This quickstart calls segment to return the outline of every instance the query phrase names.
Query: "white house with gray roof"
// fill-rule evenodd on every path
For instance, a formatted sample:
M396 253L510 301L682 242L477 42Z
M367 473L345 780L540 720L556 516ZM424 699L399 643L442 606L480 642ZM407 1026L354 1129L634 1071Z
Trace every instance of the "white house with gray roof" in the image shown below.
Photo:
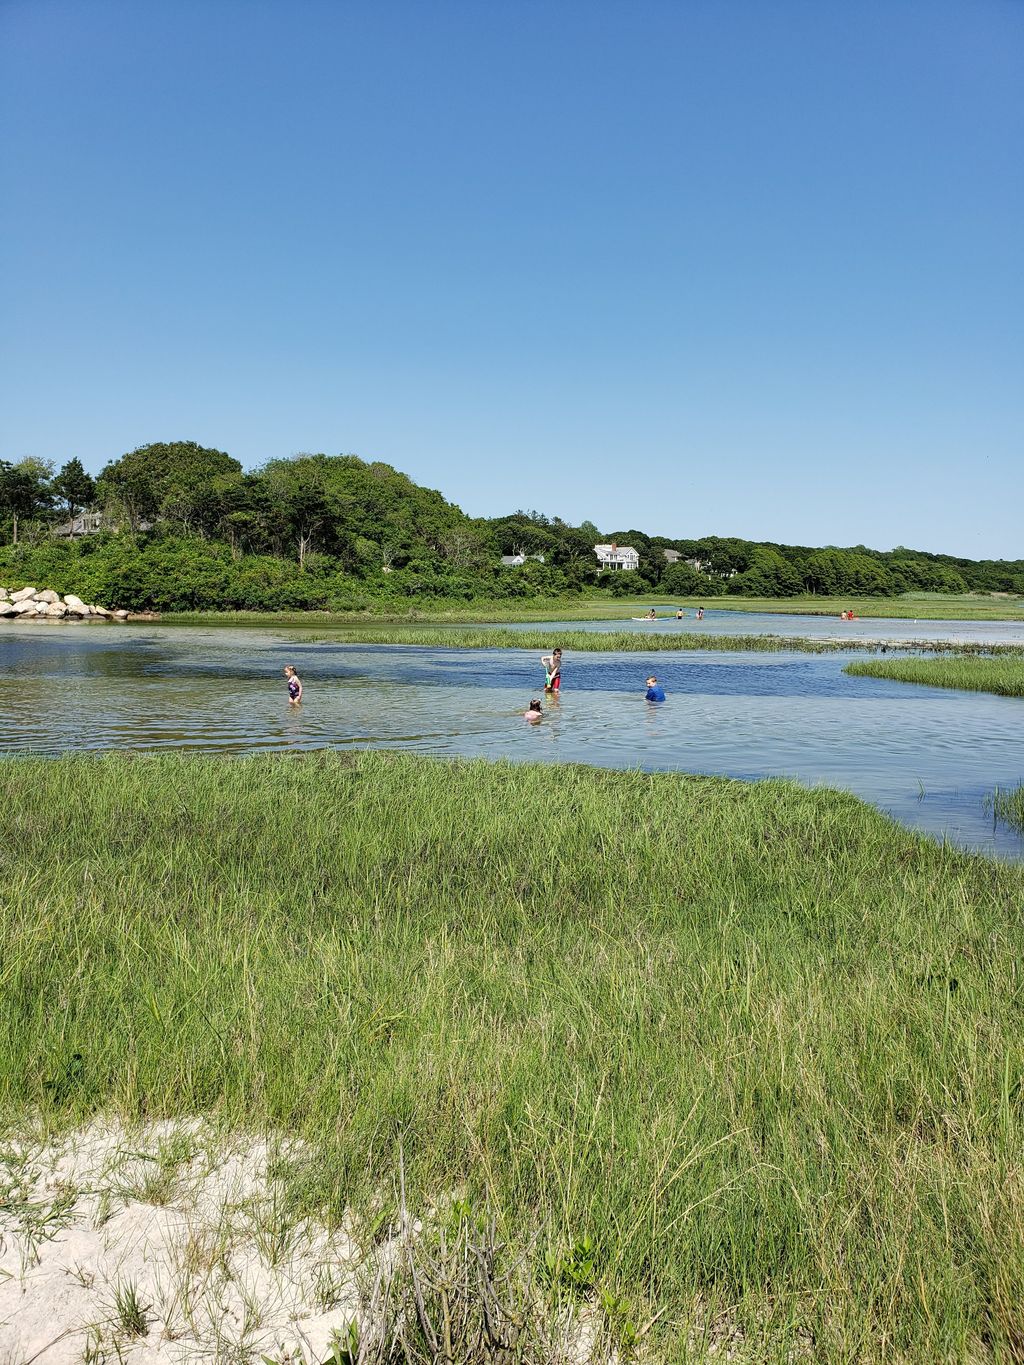
M639 566L639 552L634 548L627 546L620 546L615 543L594 545L594 549L601 570L636 570Z

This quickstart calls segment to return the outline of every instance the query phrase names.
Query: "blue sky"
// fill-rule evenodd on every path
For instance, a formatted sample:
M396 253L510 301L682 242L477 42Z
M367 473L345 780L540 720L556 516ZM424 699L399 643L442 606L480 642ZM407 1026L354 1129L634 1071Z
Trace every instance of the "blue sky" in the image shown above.
M90 469L148 440L192 439L227 450L248 466L297 451L352 452L391 463L478 515L535 507L568 520L681 536L715 533L811 544L907 545L975 556L1024 556L1024 170L1024 5L1009 2L716 0L334 2L0 1L0 127L2 131L0 458L80 456Z

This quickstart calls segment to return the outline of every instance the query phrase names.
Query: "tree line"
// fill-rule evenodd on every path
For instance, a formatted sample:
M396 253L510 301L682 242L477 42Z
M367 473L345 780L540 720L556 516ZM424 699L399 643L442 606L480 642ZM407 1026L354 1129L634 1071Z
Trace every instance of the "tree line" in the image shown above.
M861 546L816 548L713 536L692 539L649 536L633 527L605 530L523 510L498 518L470 518L438 492L421 486L390 466L349 455L300 454L247 471L229 454L190 442L150 443L109 462L94 481L75 457L58 468L41 460L0 461L0 576L34 577L62 591L83 591L92 599L142 609L357 609L389 602L555 597L591 592L633 597L655 590L662 596L893 596L912 591L1024 593L1024 561L977 561L897 547L883 552ZM641 559L636 572L600 572L594 544L611 541L636 548ZM99 512L98 533L75 534L75 519L84 512ZM502 555L527 556L518 568L502 567Z

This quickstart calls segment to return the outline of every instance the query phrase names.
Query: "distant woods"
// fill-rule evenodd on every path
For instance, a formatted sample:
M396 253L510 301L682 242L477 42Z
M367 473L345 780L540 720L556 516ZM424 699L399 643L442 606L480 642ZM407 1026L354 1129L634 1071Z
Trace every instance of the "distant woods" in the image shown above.
M57 467L36 459L0 463L0 580L26 579L143 609L341 610L442 599L461 601L566 597L598 591L614 596L714 597L719 596L895 596L905 592L1024 592L1024 561L974 561L906 549L812 548L712 536L695 539L652 537L634 528L602 529L585 520L578 526L528 510L492 519L470 518L436 491L421 487L390 466L347 455L306 454L271 461L249 473L227 453L188 442L147 444L108 463L94 481L76 457ZM593 548L599 541L631 546L640 553L636 571L600 571ZM503 566L502 555L523 561Z

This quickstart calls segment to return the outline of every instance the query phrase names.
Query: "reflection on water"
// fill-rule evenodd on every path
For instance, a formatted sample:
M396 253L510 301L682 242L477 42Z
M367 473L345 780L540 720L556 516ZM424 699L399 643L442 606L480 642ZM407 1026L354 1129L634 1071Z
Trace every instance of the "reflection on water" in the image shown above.
M66 750L186 748L225 752L373 745L452 755L479 755L758 777L779 774L848 788L916 828L1007 856L1021 856L1024 842L983 812L984 794L1024 779L1024 701L843 675L844 655L717 653L576 655L565 660L563 694L537 727L521 720L526 702L540 692L544 675L534 651L450 650L293 642L302 632L191 628L34 625L0 631L4 685L0 694L0 730L7 751L58 754ZM307 688L302 708L289 708L281 668L295 662ZM668 701L659 707L643 701L644 680L653 670L667 689Z

